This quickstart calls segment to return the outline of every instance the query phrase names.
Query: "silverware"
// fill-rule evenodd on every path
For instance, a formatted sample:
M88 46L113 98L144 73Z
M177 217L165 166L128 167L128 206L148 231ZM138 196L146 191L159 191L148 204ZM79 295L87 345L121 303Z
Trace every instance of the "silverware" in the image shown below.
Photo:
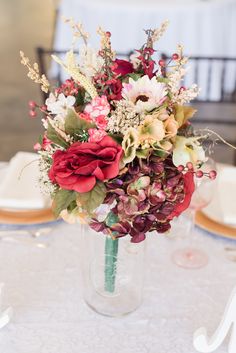
M236 253L236 247L225 247L225 249L224 247L225 251L230 252L234 252L235 251Z
M44 227L46 228L30 229L26 229L6 230L0 230L0 239L1 241L13 243L20 244L30 245L41 248L47 248L49 244L41 242L37 242L34 240L40 237L40 236L49 234L52 230L52 228L47 227L49 228ZM22 238L21 235L28 235L32 237L33 238Z

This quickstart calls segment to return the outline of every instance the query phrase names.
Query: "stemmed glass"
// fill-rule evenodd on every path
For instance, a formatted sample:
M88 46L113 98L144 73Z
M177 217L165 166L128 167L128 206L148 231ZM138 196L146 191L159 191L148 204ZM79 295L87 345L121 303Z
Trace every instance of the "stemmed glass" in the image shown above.
M204 267L208 262L208 257L206 253L202 250L194 247L192 244L194 240L195 230L195 220L196 212L207 206L211 202L213 198L216 187L216 181L204 176L201 178L195 178L195 190L191 202L189 209L189 215L191 218L191 229L190 227L191 240L190 238L191 243L188 247L181 249L176 250L172 255L172 259L175 264L179 266L184 268L188 268L192 269ZM213 159L209 158L208 159L201 168L202 173L208 173L216 169L216 165Z

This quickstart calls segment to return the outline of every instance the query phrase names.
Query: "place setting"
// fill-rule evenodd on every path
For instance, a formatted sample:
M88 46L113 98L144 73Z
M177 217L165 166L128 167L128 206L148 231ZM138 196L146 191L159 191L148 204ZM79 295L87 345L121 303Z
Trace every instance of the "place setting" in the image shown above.
M219 164L217 167L218 173L217 182L217 187L216 191L213 196L212 201L196 215L196 224L201 228L205 230L218 236L230 239L236 240L236 210L235 206L236 194L236 168L232 166L228 165Z
M49 198L43 194L39 186L38 156L34 153L24 152L19 152L7 163L0 164L0 176L1 180L0 185L0 240L7 242L33 245L44 248L48 245L38 241L41 237L51 233L56 226L58 222L53 214L51 207L51 202Z

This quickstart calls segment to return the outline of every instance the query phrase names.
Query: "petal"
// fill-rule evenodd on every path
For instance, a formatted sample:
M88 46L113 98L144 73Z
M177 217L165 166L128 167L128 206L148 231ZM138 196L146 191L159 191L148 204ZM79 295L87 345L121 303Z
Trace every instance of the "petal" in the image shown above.
M92 174L98 179L102 181L105 179L103 171L99 168L101 167L97 167L93 172Z
M61 103L65 104L66 102L66 98L63 93L60 93L58 97L58 102L59 100L61 105Z
M66 99L66 104L69 106L75 105L74 104L76 100L74 96L68 96Z
M96 183L96 179L95 176L78 176L77 179L77 181L73 188L73 190L74 190L80 193L88 192L92 190Z
M78 175L87 176L92 175L98 166L99 162L98 160L94 160L90 162L88 159L88 163L85 165L81 166L76 169L74 173Z

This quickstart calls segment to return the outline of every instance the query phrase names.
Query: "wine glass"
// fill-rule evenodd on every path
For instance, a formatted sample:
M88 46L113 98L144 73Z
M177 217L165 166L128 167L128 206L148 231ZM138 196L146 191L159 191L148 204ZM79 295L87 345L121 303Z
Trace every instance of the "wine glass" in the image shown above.
M206 253L202 250L194 247L192 244L194 240L195 230L195 220L196 212L207 206L212 201L216 187L216 181L209 178L205 176L201 178L195 178L195 190L193 194L189 209L189 215L191 219L191 226L190 231L191 237L190 242L191 240L191 245L185 248L176 250L172 255L172 261L177 265L181 267L186 268L194 269L204 267L208 262L208 257ZM216 169L216 164L212 158L208 158L208 159L201 168L202 173L208 173Z

